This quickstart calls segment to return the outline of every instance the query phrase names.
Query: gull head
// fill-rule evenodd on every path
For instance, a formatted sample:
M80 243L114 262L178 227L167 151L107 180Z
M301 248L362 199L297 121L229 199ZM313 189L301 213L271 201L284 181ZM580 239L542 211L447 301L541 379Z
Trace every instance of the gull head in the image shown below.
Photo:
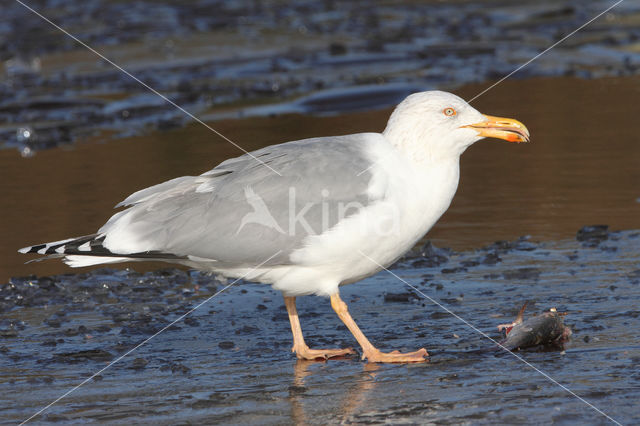
M441 91L427 91L412 94L403 100L394 110L383 133L390 142L416 160L457 156L461 155L465 149L475 142L487 137L502 139L511 142L528 142L530 135L525 125L514 119L490 116L482 114L456 95Z

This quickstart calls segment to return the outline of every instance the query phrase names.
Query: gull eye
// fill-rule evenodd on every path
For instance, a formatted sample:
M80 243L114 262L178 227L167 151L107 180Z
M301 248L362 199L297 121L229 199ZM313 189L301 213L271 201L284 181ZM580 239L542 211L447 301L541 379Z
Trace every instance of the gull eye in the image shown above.
M455 109L450 107L443 109L443 113L447 116L455 116L457 113Z

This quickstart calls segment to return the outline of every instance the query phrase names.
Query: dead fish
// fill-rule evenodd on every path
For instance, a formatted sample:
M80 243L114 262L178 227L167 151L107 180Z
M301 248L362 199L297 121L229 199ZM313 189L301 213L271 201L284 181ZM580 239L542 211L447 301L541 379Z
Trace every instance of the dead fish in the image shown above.
M530 318L525 321L523 316L527 303L525 303L521 309L516 319L511 324L502 324L498 326L498 330L504 330L507 338L500 344L506 348L513 351L541 345L545 345L563 347L565 342L568 340L572 333L570 329L564 325L563 318L566 314L559 312L554 308L539 315Z

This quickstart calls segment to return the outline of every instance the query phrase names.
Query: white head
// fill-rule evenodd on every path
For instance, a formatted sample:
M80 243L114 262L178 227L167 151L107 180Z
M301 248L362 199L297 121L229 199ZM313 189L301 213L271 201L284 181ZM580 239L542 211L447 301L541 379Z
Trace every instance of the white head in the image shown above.
M486 137L494 137L513 142L529 142L529 133L525 126L517 120L483 115L458 96L442 91L427 91L410 95L395 108L383 133L388 140L415 160L420 161L431 158L459 157L469 145Z

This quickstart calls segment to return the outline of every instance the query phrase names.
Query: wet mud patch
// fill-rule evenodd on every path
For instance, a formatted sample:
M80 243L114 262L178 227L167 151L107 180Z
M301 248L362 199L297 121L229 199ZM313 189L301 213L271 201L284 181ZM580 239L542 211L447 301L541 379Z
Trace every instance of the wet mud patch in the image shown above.
M289 113L322 114L393 106L409 92L431 88L449 88L467 83L499 79L611 5L605 2L485 2L379 2L369 9L356 2L224 2L204 0L198 2L142 1L134 4L101 0L82 1L81 13L75 1L40 0L30 5L180 106L206 120L241 116ZM6 2L0 27L0 122L0 146L16 148L26 157L41 150L95 137L105 140L179 127L190 121L184 114L17 3ZM515 77L572 75L583 78L635 75L640 71L639 34L640 7L635 2L625 2L521 71ZM255 107L267 103L276 106Z
M323 362L297 361L290 351L291 335L281 296L267 286L239 282L121 360L45 412L44 421L116 421L264 423L495 422L528 422L533 416L543 422L606 422L603 417L528 367L459 320L384 271L357 284L343 287L342 294L354 318L372 341L383 350L414 350L425 345L431 355L429 363L409 365L374 365L354 357ZM520 351L521 357L623 423L637 423L637 371L640 358L638 305L640 301L639 231L607 232L606 243L616 251L585 244L579 239L539 243L526 238L461 252L428 246L413 251L392 268L393 272L492 338L502 340L497 325L512 321L524 301L529 301L528 312L540 312L554 307L568 315L563 319L574 333L564 349ZM222 288L226 281L213 275L168 268L143 274L128 270L103 269L88 273L16 278L0 287L0 413L5 420L22 421ZM300 297L298 308L307 343L312 347L349 347L357 344L336 317L325 298ZM482 262L490 255L500 257L500 262Z

